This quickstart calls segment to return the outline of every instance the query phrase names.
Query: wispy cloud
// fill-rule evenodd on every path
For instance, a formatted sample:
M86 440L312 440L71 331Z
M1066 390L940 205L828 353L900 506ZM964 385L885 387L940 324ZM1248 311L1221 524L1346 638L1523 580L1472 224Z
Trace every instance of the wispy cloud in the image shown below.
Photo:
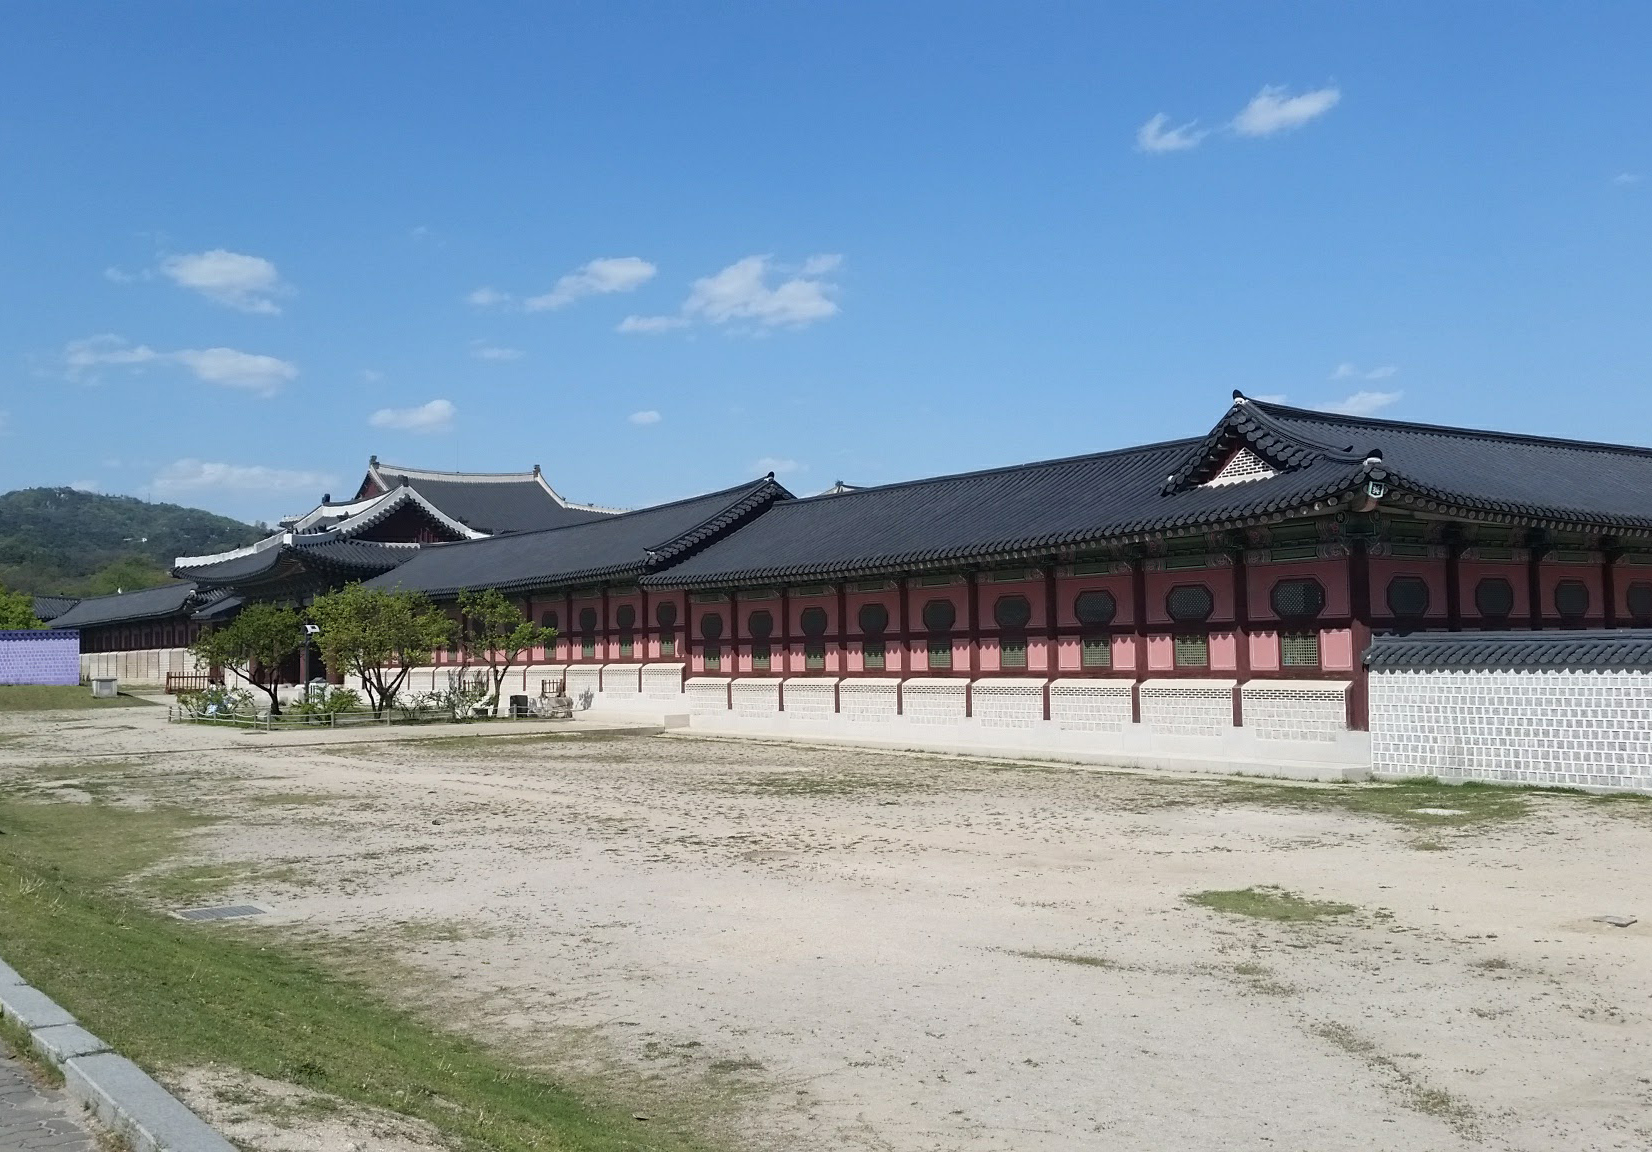
M1640 183L1643 178L1642 174L1624 171L1619 173L1613 177L1611 182L1617 186L1628 186Z
M168 256L161 261L160 272L180 287L194 291L217 303L245 312L259 314L279 314L281 310L275 298L291 294L292 290L281 278L274 264L265 258L214 248L206 252Z
M1300 127L1329 112L1340 101L1341 91L1333 85L1292 96L1284 86L1264 86L1234 119L1231 126L1240 136L1265 137Z
M258 491L318 490L333 487L335 477L321 472L278 469L260 465L244 465L185 458L163 467L154 477L153 488L158 492L190 492L211 489L221 490Z
M471 354L474 358L491 361L514 361L522 358L524 354L522 350L514 348L493 345L483 342L473 342Z
M799 471L807 467L791 458L763 457L753 463L753 470L760 473L772 473L780 475Z
M1136 136L1138 150L1148 153L1163 153L1187 150L1197 147L1207 133L1197 129L1197 121L1190 121L1181 125L1171 126L1169 115L1159 112L1139 127Z
M456 413L456 407L447 399L436 399L422 405L403 409L385 408L375 411L369 418L369 423L372 427L411 432L418 434L430 434L445 431L450 428Z
M1382 365L1366 370L1362 370L1352 363L1342 362L1332 371L1328 378L1332 380L1351 380L1355 379L1373 381L1387 379L1397 374L1398 368L1393 365Z
M145 345L134 345L118 336L102 335L68 343L64 353L65 372L69 379L79 382L94 382L104 368L140 369L149 365L176 365L184 367L199 380L220 386L250 391L263 396L272 396L298 375L298 368L290 362L266 355L248 353L226 347L158 351Z
M831 276L841 267L843 258L837 254L817 254L794 266L781 265L768 255L746 256L712 275L694 281L689 295L676 315L627 317L616 329L621 332L657 333L698 323L766 330L804 327L837 314L840 309L834 298L839 288Z
M1402 397L1403 393L1399 391L1386 392L1361 390L1353 393L1342 400L1318 405L1319 410L1351 416L1370 416L1394 404Z
M1284 404L1288 398L1287 394L1279 393L1281 394L1267 394L1257 395L1249 398L1265 403L1278 404Z
M662 416L657 410L643 410L631 414L628 418L629 422L635 425L652 425L661 422Z
M585 297L631 291L652 279L657 271L655 265L638 257L595 258L575 271L561 277L549 293L525 299L523 306L526 311L556 310Z
M492 307L510 302L512 298L510 294L487 286L482 286L469 293L466 298L467 302L476 307L483 308Z

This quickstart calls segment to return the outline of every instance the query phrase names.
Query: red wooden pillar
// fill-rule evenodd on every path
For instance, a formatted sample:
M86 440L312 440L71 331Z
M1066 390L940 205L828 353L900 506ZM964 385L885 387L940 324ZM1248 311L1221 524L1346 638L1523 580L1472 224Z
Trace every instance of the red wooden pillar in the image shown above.
M1236 684L1233 692L1232 709L1232 722L1235 727L1243 727L1243 688L1250 678L1249 624L1248 611L1248 570L1244 548L1241 546L1233 551L1232 586L1234 602L1235 670Z
M1362 540L1352 546L1348 559L1352 644L1355 662L1354 679L1347 698L1347 724L1351 730L1366 731L1369 727L1368 704L1369 675L1363 661L1364 650L1369 646L1372 634L1368 553Z
M1132 687L1132 718L1134 723L1141 723L1140 684L1148 671L1148 631L1146 586L1144 561L1139 557L1131 560L1132 600L1133 622L1138 651L1135 682Z

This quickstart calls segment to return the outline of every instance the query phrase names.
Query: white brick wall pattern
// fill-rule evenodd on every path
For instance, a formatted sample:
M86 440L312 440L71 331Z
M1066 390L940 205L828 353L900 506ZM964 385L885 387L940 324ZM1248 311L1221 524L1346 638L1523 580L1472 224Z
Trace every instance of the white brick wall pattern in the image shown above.
M1153 679L1142 682L1140 690L1141 723L1158 735L1192 737L1220 736L1232 729L1232 692L1236 682L1232 680L1198 679Z
M725 678L707 677L689 678L685 686L691 716L702 716L715 717L726 716L728 710L729 680Z
M897 720L897 684L893 679L875 678L844 678L839 685L841 713L851 721L868 722L891 722Z
M1120 733L1133 724L1132 686L1129 681L1071 678L1052 681L1050 690L1051 706L1051 719L1062 731Z
M975 681L972 688L972 714L984 728L1032 728L1044 721L1044 681L1030 679L988 678Z
M737 716L752 718L771 718L777 716L780 710L780 680L763 678L734 679L731 687L733 710Z
M966 682L960 679L928 678L913 678L905 681L902 686L902 702L905 719L912 724L961 724L966 718Z
M648 700L676 701L683 695L685 665L680 663L658 663L643 666L641 674L641 692Z
M1334 743L1347 728L1347 695L1352 683L1344 681L1250 681L1241 688L1243 725L1264 740Z
M786 679L783 686L785 715L788 719L799 721L828 721L833 716L838 680L834 678L813 678L800 677Z
M602 670L602 692L605 699L614 700L633 700L640 695L640 684L639 679L641 664L606 664Z

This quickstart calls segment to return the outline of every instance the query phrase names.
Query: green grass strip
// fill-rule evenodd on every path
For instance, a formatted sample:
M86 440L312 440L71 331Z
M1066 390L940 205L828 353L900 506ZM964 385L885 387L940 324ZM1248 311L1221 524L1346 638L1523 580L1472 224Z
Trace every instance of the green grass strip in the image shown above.
M1209 890L1190 895L1188 899L1191 903L1224 913L1285 922L1308 922L1345 915L1357 911L1353 905L1311 900L1277 887L1260 886L1239 890Z
M111 698L94 698L88 686L74 686L0 685L0 712L46 711L120 707L152 707L152 702L124 694Z
M520 1150L689 1150L706 1146L662 1118L640 1123L627 1109L586 1100L574 1091L490 1053L475 1041L436 1029L384 1001L298 944L279 942L268 933L178 921L152 909L127 891L119 879L166 855L180 833L203 822L177 810L118 808L104 803L58 804L0 800L0 953L29 980L77 1015L87 1028L150 1071L217 1063L430 1122L459 1149Z

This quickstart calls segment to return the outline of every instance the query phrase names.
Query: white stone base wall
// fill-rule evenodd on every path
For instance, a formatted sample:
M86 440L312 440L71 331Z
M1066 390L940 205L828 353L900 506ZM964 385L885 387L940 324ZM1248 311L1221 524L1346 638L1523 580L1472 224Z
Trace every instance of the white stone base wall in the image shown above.
M1373 773L1383 777L1435 776L1446 779L1652 791L1652 675L1641 671L1545 669L1517 671L1439 669L1435 670L1374 670L1369 678Z
M164 690L167 675L203 674L207 669L199 665L188 648L172 648L86 653L80 654L80 674L83 681L99 678L116 678L121 689Z

